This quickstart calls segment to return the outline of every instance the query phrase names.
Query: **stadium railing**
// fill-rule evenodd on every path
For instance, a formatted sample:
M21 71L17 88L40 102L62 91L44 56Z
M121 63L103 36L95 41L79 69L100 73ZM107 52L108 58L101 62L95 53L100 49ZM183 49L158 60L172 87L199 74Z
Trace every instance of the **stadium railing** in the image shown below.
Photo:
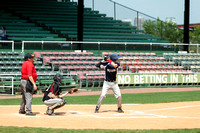
M7 40L3 41L5 40L0 40L0 44L3 43L11 43L12 47L12 52L14 52L14 41Z
M7 75L3 76L0 75L0 80L2 80L2 79L11 79L11 84L10 83L9 84L2 84L2 85L0 85L0 88L3 88L3 89L1 89L0 93L2 93L5 92L6 93L6 92L10 92L10 90L9 89L5 89L5 88L11 88L11 95L14 95L14 77L13 76L7 76ZM6 76L6 77L5 77Z
M173 51L176 52L178 46L183 46L187 45L192 46L197 46L197 48L198 48L200 44L191 44L175 43L163 43L145 42L113 42L100 42L102 41L97 42L93 42L79 41L22 41L22 52L24 52L25 46L25 44L39 44L42 49L44 45L55 44L62 45L66 45L72 48L71 49L73 52L73 45L81 44L83 45L87 45L91 44L95 46L97 51L103 48L103 45L110 46L113 48L113 46L119 46L121 45L125 53L128 50L127 47L136 46L145 46L150 49L148 50L151 52L154 46L159 46L165 48L171 47L175 50ZM198 54L198 51L197 52Z
M20 92L20 81L21 73L19 72L13 72L15 73L10 73L0 74L0 88L2 87L4 88L0 90L1 95L2 94L7 93L5 94L10 94L14 95L16 91L17 92ZM40 93L44 91L46 87L48 87L52 82L53 84L53 76L54 76L56 72L52 73L53 72L49 72L47 73L37 73L38 77L36 84L38 88L38 92ZM65 89L74 87L78 87L77 80L77 76L75 73L74 75L67 73L61 73L63 76L63 83L60 87ZM11 89L6 89L6 93L4 87L10 88ZM3 79L7 78L6 79L6 80Z

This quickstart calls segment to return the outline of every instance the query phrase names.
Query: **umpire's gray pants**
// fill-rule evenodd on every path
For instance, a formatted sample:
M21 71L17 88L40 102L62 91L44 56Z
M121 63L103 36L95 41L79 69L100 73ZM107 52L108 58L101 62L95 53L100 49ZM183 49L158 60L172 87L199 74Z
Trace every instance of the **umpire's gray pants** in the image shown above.
M26 92L26 88L27 80L22 79L21 82L20 86L21 84L22 98L20 107L20 111L25 111L25 105L26 107L26 113L31 112L32 112L31 106L32 104L33 92Z

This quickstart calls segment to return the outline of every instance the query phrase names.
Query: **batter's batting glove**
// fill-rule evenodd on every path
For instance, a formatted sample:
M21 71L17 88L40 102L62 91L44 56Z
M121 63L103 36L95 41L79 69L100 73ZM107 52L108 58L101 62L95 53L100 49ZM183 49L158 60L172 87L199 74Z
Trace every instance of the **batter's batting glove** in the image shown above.
M95 65L95 66L99 68L101 67L99 66L103 63L101 62L100 62Z

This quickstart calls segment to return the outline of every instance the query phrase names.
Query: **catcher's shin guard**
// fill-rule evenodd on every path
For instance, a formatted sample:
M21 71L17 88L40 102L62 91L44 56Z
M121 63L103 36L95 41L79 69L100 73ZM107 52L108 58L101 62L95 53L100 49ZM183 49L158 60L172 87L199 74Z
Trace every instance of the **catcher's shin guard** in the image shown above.
M64 101L63 99L62 101L55 104L49 107L50 111L51 110L57 109L65 105L66 103L65 99Z

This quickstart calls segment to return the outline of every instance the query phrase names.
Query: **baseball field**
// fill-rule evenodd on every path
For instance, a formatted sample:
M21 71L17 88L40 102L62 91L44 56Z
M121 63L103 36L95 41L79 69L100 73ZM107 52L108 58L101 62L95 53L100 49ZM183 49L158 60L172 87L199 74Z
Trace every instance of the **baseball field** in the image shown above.
M0 132L29 132L33 133L38 132L53 132L57 133L64 132L96 133L113 132L123 132L127 133L132 132L142 133L147 132L160 133L167 132L200 132L200 96L200 88L156 88L152 89L125 89L121 90L122 94L123 109L126 113L118 113L116 105L117 102L110 90L107 96L103 103L99 113L94 113L95 106L99 97L100 91L90 92L79 92L73 95L66 96L67 103L64 107L56 110L54 116L49 116L45 114L46 106L42 104L41 95L35 95L33 99L33 107L32 105L33 112L38 114L35 116L26 116L18 113L20 102L20 96L1 96L0 103L0 118L1 116L0 125Z

